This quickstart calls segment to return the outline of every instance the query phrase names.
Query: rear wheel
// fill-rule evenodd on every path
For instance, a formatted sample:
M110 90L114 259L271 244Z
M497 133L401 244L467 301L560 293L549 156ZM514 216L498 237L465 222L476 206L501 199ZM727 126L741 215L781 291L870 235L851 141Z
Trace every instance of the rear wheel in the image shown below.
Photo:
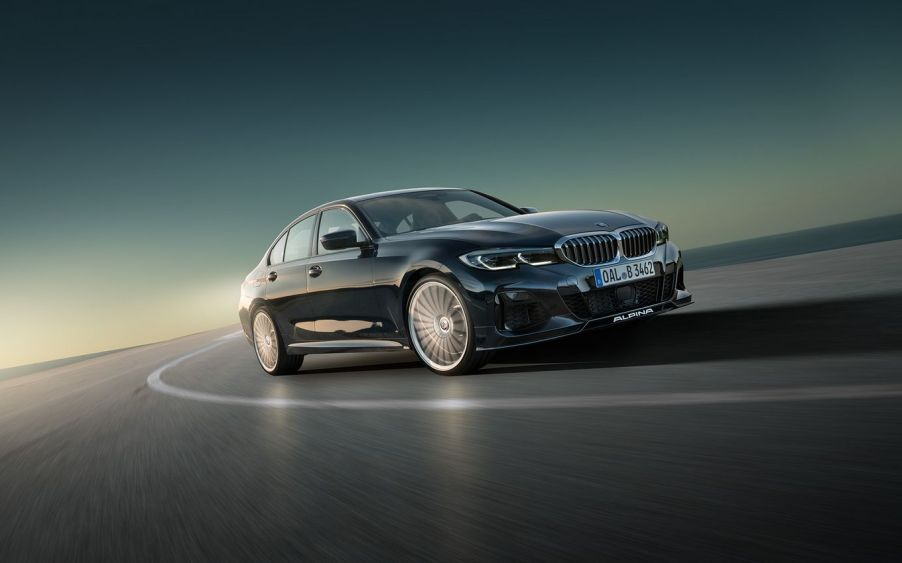
M271 375L280 375L296 373L304 361L304 355L288 355L279 335L272 317L266 309L259 309L254 314L252 326L254 346L259 363L262 369Z
M444 375L457 375L477 370L487 361L489 353L476 350L472 320L465 301L455 283L445 277L437 275L428 275L418 282L412 291L408 304L408 330L413 348L423 363L435 372Z

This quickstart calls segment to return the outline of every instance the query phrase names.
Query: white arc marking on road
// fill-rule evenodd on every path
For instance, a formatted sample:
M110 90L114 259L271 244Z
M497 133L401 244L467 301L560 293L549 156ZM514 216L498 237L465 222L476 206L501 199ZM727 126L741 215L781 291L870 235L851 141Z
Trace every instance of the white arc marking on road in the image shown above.
M504 409L579 408L665 406L822 400L884 398L902 396L902 384L884 384L770 388L728 391L616 394L545 397L487 398L319 400L249 397L201 392L174 386L162 380L162 373L191 358L223 345L241 332L225 336L204 347L170 361L154 370L147 378L147 385L156 391L173 397L211 403L272 408L340 409L359 410L449 410Z

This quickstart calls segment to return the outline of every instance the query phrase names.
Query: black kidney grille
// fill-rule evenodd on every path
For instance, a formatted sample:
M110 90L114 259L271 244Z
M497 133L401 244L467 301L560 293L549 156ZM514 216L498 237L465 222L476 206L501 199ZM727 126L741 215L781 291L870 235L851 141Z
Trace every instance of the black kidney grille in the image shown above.
M649 253L655 248L656 242L656 233L654 229L649 227L640 227L626 230L620 232L620 241L621 251L623 255L629 258L633 258L645 255Z
M617 255L617 239L611 234L598 234L596 235L585 235L568 239L560 246L560 253L565 260L583 266L603 264L614 260Z
M562 258L572 263L583 266L592 266L604 264L615 260L619 253L628 258L634 258L647 255L654 250L657 238L655 230L649 227L637 227L621 231L618 236L605 233L582 235L567 239L560 245L559 252Z

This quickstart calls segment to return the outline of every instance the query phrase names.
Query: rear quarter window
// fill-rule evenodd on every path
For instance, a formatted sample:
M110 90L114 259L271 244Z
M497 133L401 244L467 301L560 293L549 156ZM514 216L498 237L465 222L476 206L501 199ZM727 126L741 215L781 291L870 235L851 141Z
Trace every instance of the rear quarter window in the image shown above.
M284 252L287 238L287 234L285 234L277 241L270 252L269 259L269 264L274 265L282 263L284 260Z

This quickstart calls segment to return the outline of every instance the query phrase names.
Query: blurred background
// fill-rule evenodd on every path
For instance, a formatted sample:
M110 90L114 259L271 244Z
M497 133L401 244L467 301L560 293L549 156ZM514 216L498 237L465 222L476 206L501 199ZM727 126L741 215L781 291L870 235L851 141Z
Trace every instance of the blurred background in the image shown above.
M40 1L5 3L0 23L0 368L156 341L236 322L238 285L283 225L312 206L344 196L410 186L467 186L543 210L574 208L625 209L662 219L684 249L902 212L902 5L897 2L726 2L692 3L505 2L329 3L147 0L63 3Z

